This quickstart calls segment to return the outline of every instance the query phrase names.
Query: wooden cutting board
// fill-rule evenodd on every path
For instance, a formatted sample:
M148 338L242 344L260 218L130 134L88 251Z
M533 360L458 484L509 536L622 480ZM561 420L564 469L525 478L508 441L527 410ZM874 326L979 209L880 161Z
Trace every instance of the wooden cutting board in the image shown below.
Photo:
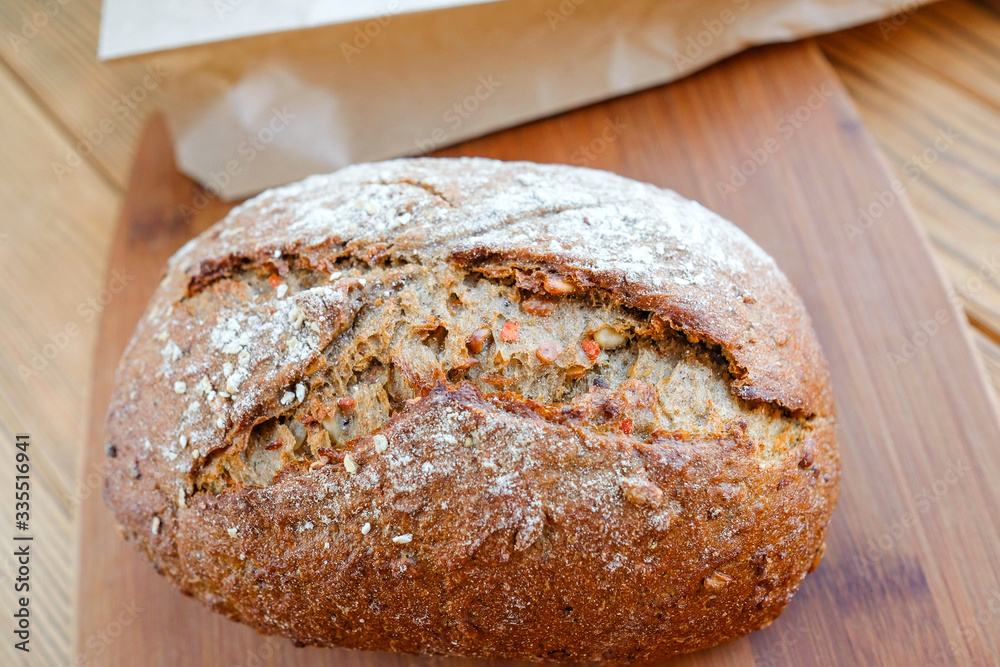
M770 252L802 293L831 364L838 403L843 472L841 496L822 565L806 581L781 618L761 633L676 661L711 665L906 664L992 663L1000 654L1000 421L963 325L907 204L893 192L891 178L844 91L815 46L808 42L755 49L685 80L503 132L439 152L444 156L471 155L588 165L669 187L733 220ZM285 639L267 638L211 613L173 590L119 538L102 500L94 494L83 504L78 649L95 664L134 665L473 665L472 661L298 648ZM92 411L85 471L102 464L102 424L117 360L170 253L229 210L176 171L163 121L152 121L140 146L109 266L136 277L106 310L96 355Z

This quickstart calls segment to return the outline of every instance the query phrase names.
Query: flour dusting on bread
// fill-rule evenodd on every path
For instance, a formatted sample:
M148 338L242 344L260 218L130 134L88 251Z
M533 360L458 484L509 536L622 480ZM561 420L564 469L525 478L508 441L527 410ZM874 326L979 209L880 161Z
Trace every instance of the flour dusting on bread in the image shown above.
M617 661L660 658L718 643L764 626L778 615L820 553L839 475L828 372L803 305L773 260L734 226L675 193L602 172L559 166L471 159L418 159L359 165L261 194L178 251L123 357L108 420L108 499L128 539L182 590L241 622L309 644L486 657Z

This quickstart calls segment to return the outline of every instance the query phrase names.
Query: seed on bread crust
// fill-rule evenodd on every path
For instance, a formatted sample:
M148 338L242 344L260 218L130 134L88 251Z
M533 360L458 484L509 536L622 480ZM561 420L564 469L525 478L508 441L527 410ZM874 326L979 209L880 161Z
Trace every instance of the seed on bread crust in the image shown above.
M542 316L549 316L558 308L558 301L550 297L534 295L522 301L521 306L524 311L530 314Z
M546 275L544 279L544 288L548 293L563 296L571 293L575 290L574 286L565 280L554 276Z
M483 326L475 330L468 338L466 344L468 351L472 354L477 354L481 353L488 342L488 338L492 336L491 330L487 327Z
M660 507L664 502L664 495L662 489L654 483L648 480L636 478L626 478L619 483L626 499L633 504L641 506Z
M512 385L515 381L511 378L496 374L484 374L479 376L479 380L485 383L495 386L504 387Z
M520 337L519 325L518 322L512 320L504 323L501 329L501 338L504 342L513 343L518 341Z
M705 579L705 586L710 590L719 590L727 586L732 581L732 577L721 572L717 571Z
M543 362L547 364L554 362L562 352L562 346L556 341L552 340L542 341L536 352L536 356Z
M594 340L601 349L608 350L612 350L622 346L627 340L626 336L611 326L605 325L595 332L593 336Z
M326 466L329 465L330 461L328 457L321 456L315 460L310 463L309 468L312 471L317 470Z

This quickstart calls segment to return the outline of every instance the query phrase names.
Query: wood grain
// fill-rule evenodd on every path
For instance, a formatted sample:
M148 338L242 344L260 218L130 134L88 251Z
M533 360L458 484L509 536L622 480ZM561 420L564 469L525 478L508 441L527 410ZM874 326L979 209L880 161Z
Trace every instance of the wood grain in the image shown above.
M740 225L777 259L804 297L833 368L844 470L841 504L836 513L824 563L805 583L783 616L766 630L739 641L679 660L677 664L901 664L988 662L1000 652L1000 617L988 605L1000 591L1000 497L994 483L1000 476L1000 424L966 332L905 201L896 202L858 239L844 230L873 192L887 188L891 177L834 74L813 44L800 43L754 50L679 83L608 102L463 144L440 154L585 163L672 188L707 205ZM151 664L268 664L307 665L473 664L465 661L293 648L285 641L265 638L212 614L173 591L115 535L109 513L95 497L83 506L79 651L90 656L88 643L134 600L145 608L95 660L96 664L126 664L140 654ZM158 277L163 258L223 210L215 204L187 223L177 209L199 191L173 169L162 123L149 129L137 160L111 260L137 272L136 287L106 312L96 359L88 462L101 461L102 440L100 426L111 385L111 370ZM731 193L718 186L763 146L777 146L760 167Z
M68 151L74 151L118 188L125 188L132 152L148 115L156 109L160 100L159 84L150 89L142 81L147 75L146 66L136 61L101 63L96 60L100 10L100 0L54 0L50 3L27 0L8 0L0 4L0 57L35 95L41 107L66 129L71 139L65 147L46 155L52 161L66 162ZM123 96L135 95L132 100L123 100Z
M129 165L144 118L158 104L154 94L97 147L68 187L52 173L50 161L64 158L67 150L108 115L112 101L141 83L145 68L139 63L100 63L95 60L100 0L76 0L65 4L23 45L9 41L44 3L12 0L0 5L0 111L4 120L4 139L0 146L0 201L6 214L0 222L0 267L9 291L0 303L4 323L0 335L0 425L4 437L24 429L39 437L45 462L37 502L44 521L38 525L38 537L45 540L43 586L37 594L47 608L38 625L45 664L70 664L72 658L78 538L76 500L92 491L93 469L82 465L91 360L89 353L98 323L81 321L81 333L50 367L43 383L28 388L13 374L51 330L67 324L77 303L100 294L115 208L128 179ZM1000 128L995 101L996 44L1000 42L1000 0L947 0L921 9L887 38L865 26L820 40L897 178L904 179L903 164L932 143L938 126L959 120L962 131L961 147L908 186L910 199L954 285L961 286L975 273L977 257L1000 245L997 217L1000 171L995 144ZM1000 340L995 301L991 286L963 302L979 331L976 346L996 387L1000 387L1000 349L990 340ZM12 649L6 642L0 650L0 664L16 664ZM0 559L0 584L9 580L9 562ZM9 586L1 586L0 597L8 607ZM67 270L48 272L50 264ZM921 23L925 12L935 18Z
M31 434L32 492L30 534L35 536L31 609L34 625L32 656L39 664L63 664L73 649L77 550L75 518L80 496L87 488L77 486L77 469L86 429L93 346L98 318L79 309L101 293L117 197L95 171L85 164L58 183L52 179L47 155L66 146L65 138L6 69L0 68L0 118L3 122L3 139L0 143L0 307L0 437L4 444L0 458L0 487L9 502L13 501L14 468L12 443L17 433ZM0 560L0 603L5 611L14 609L16 565L11 553ZM0 514L0 530L7 540L15 533L13 509L8 503ZM0 642L0 664L21 664L11 641Z
M1000 180L1000 11L956 0L929 5L899 19L902 24L875 23L823 37L818 41L858 106L863 120L892 166L894 174L905 187L936 252L974 326L1000 335Z

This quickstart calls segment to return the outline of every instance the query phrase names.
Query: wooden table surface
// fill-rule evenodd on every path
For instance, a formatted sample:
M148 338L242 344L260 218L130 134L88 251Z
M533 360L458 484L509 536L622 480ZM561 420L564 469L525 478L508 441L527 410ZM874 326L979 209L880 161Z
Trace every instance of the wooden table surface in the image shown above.
M0 133L0 276L7 287L0 294L0 429L7 444L19 433L30 433L33 441L33 523L38 547L32 568L34 628L32 664L72 664L73 656L79 503L99 490L97 471L81 469L81 445L85 437L91 365L99 312L128 276L108 284L106 260L135 142L146 117L158 107L157 90L125 113L116 101L139 85L146 71L140 63L100 64L94 61L99 17L99 0L44 4L22 0L0 3L0 118L4 119ZM1000 387L1000 167L1000 4L949 0L882 22L819 38L819 44L854 98L863 119L904 189L969 319L970 329L994 387ZM13 608L12 557L0 558L0 596L5 610ZM23 664L8 640L0 652L2 664ZM72 151L88 136L96 144L92 153L79 159ZM0 534L11 535L13 516L0 512ZM1 488L11 489L11 466L3 465Z

